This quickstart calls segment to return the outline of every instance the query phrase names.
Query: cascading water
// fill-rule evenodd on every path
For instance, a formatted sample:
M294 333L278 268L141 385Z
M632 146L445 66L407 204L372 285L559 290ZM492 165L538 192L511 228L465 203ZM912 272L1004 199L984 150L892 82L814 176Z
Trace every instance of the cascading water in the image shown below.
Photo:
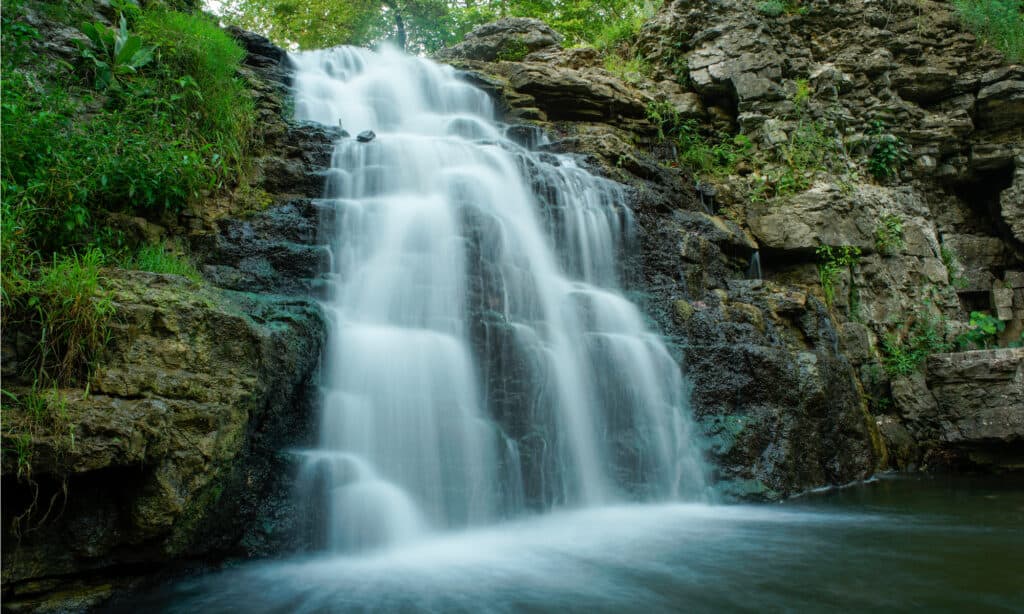
M1024 492L1001 475L992 488L945 491L940 480L900 478L767 506L711 506L700 503L626 504L691 496L703 490L699 460L688 444L685 399L677 366L631 304L616 291L617 254L630 235L631 222L616 186L585 173L571 158L536 152L538 133L498 125L485 95L458 80L453 70L396 54L343 49L297 56L297 112L303 118L380 134L372 143L339 142L325 202L333 205L334 291L327 306L334 320L326 363L321 446L305 452L305 473L316 492L328 484L329 552L239 565L218 573L188 578L108 610L120 613L442 612L446 613L577 612L866 611L907 609L1019 611ZM521 511L571 508L496 523ZM467 529L425 534L448 526Z
M334 208L332 291L326 303L332 324L324 370L323 413L319 449L307 453L310 463L330 485L328 544L334 551L406 541L424 530L483 524L528 509L592 505L624 499L657 500L696 494L703 490L701 463L690 442L684 385L677 365L657 336L647 331L639 311L618 292L618 256L633 228L620 188L579 168L571 157L537 152L538 134L499 124L487 94L458 79L454 69L390 50L374 53L354 47L295 55L296 116L301 119L378 134L371 143L342 138L336 146L323 200Z

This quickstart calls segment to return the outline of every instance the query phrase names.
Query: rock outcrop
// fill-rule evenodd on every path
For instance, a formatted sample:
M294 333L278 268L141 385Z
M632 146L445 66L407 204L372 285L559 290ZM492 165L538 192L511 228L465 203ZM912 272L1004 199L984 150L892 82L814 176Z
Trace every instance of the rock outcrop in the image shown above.
M723 491L745 498L780 498L809 487L855 480L883 467L938 467L937 440L913 428L897 408L903 389L887 375L887 343L909 343L914 320L936 322L939 346L948 347L966 327L969 311L990 311L1007 324L999 343L1014 341L1021 334L1024 304L1016 285L1024 278L1024 246L1019 237L1024 124L1009 119L1019 111L1021 66L1007 66L998 53L978 45L945 2L801 2L802 9L771 16L759 13L756 2L729 0L713 4L674 0L645 25L633 50L649 69L626 80L605 70L597 51L546 46L514 58L464 52L509 37L491 27L439 55L465 71L467 79L493 92L511 122L527 122L549 133L549 150L577 153L590 167L628 186L639 235L639 248L630 256L626 282L676 348L693 385L694 410L704 428ZM676 162L677 149L657 137L661 127L649 122L667 104L676 121L694 121L705 134L743 135L751 145L733 174L693 177ZM836 265L823 289L821 246L850 250L850 264ZM817 134L809 168L790 168L792 147L803 147L809 125ZM892 143L893 159L872 178L871 156L880 142ZM774 184L785 171L805 179L796 188ZM913 397L943 386L921 377Z
M335 134L316 127L290 123L284 116L288 72L284 52L256 34L233 32L250 52L239 76L247 81L256 103L260 143L251 173L233 193L205 199L173 220L123 219L125 229L151 241L175 235L186 240L205 280L194 282L180 276L111 269L104 271L103 287L115 307L109 340L84 387L34 394L30 381L19 381L15 366L32 348L15 334L4 340L4 389L17 395L46 397L49 408L43 419L4 401L3 462L3 598L5 611L84 611L127 588L184 569L300 548L313 537L308 514L298 511L290 489L296 461L286 450L311 444L320 354L327 330L316 296L327 268L326 248L319 243L321 222L331 218L317 203Z

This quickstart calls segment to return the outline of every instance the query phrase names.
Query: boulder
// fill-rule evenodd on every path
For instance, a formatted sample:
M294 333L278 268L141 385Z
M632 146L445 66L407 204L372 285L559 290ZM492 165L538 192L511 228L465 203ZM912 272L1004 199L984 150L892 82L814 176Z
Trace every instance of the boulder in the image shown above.
M466 60L491 61L506 59L520 60L528 53L542 49L560 46L563 37L541 21L533 18L506 18L476 27L466 35L465 40L451 47L443 49L436 54L437 60L448 61L459 59Z
M326 328L319 307L311 300L228 293L175 275L110 270L105 284L116 310L104 358L95 366L87 389L63 389L50 395L51 418L42 423L22 410L5 403L3 442L4 535L3 572L5 606L38 597L40 579L66 577L64 600L73 598L77 589L103 599L118 586L177 557L212 553L235 542L252 522L272 471L273 451L290 444L309 418L310 382L318 363ZM52 497L63 513L46 515ZM27 389L14 386L14 394L31 394Z
M973 463L991 468L1024 469L1024 353L1024 348L1006 348L934 355L927 360L927 385L935 399L935 410L927 415L936 426L934 431L918 433L918 437L933 436L943 448L957 452Z

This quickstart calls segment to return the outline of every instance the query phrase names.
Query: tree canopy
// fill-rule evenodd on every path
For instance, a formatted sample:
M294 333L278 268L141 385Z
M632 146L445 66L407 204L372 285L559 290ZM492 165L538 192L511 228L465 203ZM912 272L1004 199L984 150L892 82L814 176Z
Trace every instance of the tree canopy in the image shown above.
M600 43L603 34L633 23L641 16L654 11L641 0L222 0L218 11L225 21L262 33L281 45L296 48L322 48L343 44L368 45L388 39L411 52L429 52L459 40L474 26L505 16L538 17L566 36L570 43Z

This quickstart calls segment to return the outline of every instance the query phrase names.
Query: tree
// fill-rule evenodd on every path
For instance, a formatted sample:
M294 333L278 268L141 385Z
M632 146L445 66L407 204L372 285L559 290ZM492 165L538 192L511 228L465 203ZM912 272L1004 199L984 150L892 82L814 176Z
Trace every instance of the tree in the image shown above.
M450 42L491 14L467 23L466 14L474 13L472 0L227 0L221 3L219 14L227 22L264 34L280 45L292 48L324 48L342 44L365 45L389 39L400 47L414 53L431 51Z
M277 43L290 48L323 48L342 44L363 45L389 40L412 53L426 53L457 41L474 26L503 17L535 17L543 20L567 37L568 43L588 43L601 45L601 38L622 30L635 31L644 18L654 14L652 0L484 0L222 0L220 14L226 21L266 35Z

